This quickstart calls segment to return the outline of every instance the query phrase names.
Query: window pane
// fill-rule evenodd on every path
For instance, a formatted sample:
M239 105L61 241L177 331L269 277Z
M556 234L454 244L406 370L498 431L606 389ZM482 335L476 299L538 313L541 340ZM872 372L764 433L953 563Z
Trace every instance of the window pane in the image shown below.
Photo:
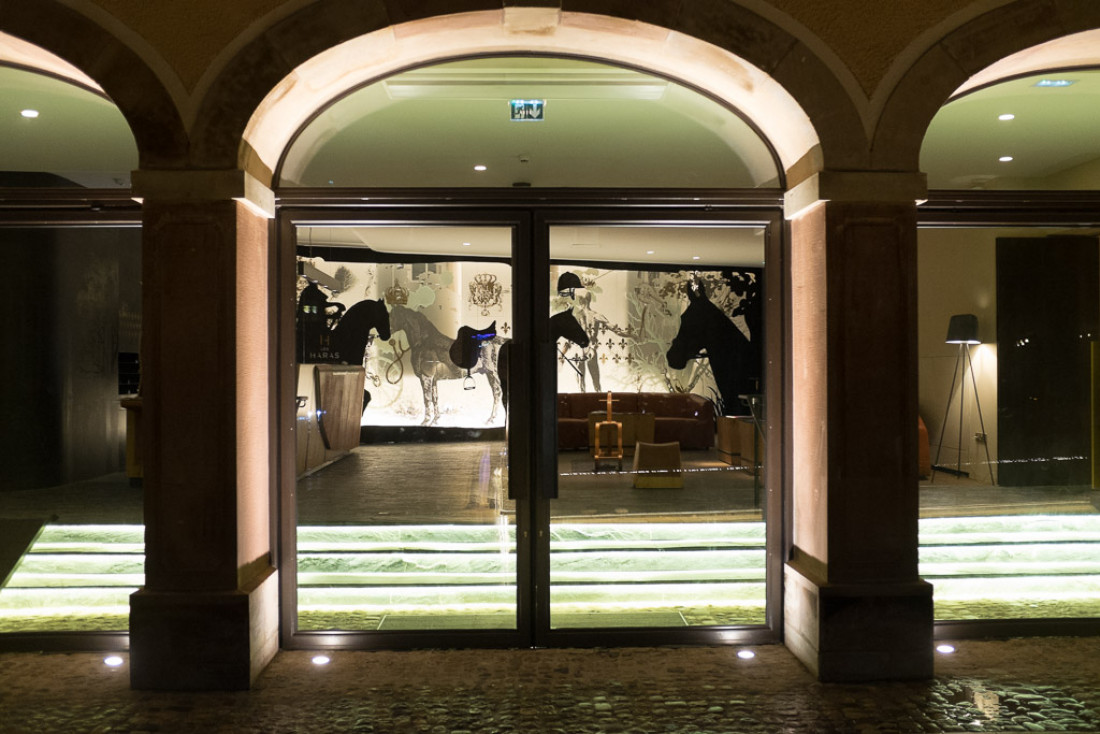
M919 232L919 321L921 453L921 574L934 584L936 619L978 619L1100 616L1100 493L1095 489L1100 459L1094 444L1097 339L1100 331L1100 240L1094 230L1042 228L925 228Z
M501 350L512 328L511 227L360 227L299 229L299 240L297 484L298 530L298 627L302 630L379 630L516 629L516 505L507 499L506 388L502 383Z
M764 230L760 227L683 227L564 226L551 228L551 333L558 338L558 499L551 501L551 625L556 628L751 625L765 623L764 450L763 314Z

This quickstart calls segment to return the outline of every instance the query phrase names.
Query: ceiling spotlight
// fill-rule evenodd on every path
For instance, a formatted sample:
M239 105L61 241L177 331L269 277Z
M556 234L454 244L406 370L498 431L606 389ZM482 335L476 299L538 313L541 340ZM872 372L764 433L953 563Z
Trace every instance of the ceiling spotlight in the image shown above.
M23 109L20 114L25 118L33 119L39 117L39 111L34 109Z
M464 247L470 247L472 243L468 242L463 242L462 245Z
M998 120L1003 121L1009 121L1014 119L1015 115L1010 113L1006 113L998 116Z
M479 164L474 166L474 170L480 172L482 172L487 170L487 166L482 164Z
M755 658L755 654L753 651L746 649L742 649L737 652L737 656L742 659L747 660Z
M646 253L647 255L651 255L655 254L655 251L653 250L647 250Z
M315 665L321 666L326 665L331 661L331 658L326 655L320 654L315 656L310 660Z
M947 644L941 644L936 647L936 651L942 654L949 654L953 653L957 650L953 645Z
M700 256L696 255L697 256L693 256L692 259L697 261L698 260L702 259L701 258Z
M1014 160L1013 156L1011 156L1005 155L1007 156L1002 156L997 159L1001 162L1010 162Z
M110 667L118 667L122 665L124 661L122 657L117 655L112 655L104 658L104 664Z

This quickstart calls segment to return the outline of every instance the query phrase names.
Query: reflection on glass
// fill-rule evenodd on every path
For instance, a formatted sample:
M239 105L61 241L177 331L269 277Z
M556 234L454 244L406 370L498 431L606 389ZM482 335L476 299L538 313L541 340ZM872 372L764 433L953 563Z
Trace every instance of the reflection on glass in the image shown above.
M55 631L124 631L128 628L129 596L144 584L144 536L140 463L134 451L140 410L138 354L141 328L141 232L137 227L0 228L0 240L11 277L4 290L2 310L9 322L3 338L3 419L0 423L0 442L4 447L4 461L0 463L0 633Z
M299 233L300 263L298 321L298 625L301 630L409 630L514 629L516 624L515 507L507 498L508 460L505 441L506 403L500 356L512 327L508 228L360 227L346 230L305 229Z
M1100 330L1100 240L1093 231L1045 228L959 228L920 230L918 254L919 322L920 571L933 585L937 620L1100 617L1100 492L1096 491L1100 462L1094 441L1097 336ZM961 339L959 315L971 317L977 333Z
M571 338L559 328L557 385L558 498L551 503L551 626L556 628L748 625L765 623L765 549L763 453L763 248L759 230L721 228L556 227L551 229L552 320L569 313L586 338ZM568 262L587 242L601 245L581 262ZM667 261L670 257L691 259L692 266ZM596 252L607 261L596 264L591 258Z

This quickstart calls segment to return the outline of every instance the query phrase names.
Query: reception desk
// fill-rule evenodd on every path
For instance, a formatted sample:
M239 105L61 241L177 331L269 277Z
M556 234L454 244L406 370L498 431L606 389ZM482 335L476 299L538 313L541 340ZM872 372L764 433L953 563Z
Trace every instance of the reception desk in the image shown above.
M299 364L298 369L296 436L297 443L296 462L297 475L301 476L335 460L359 445L366 371L360 366L317 364Z

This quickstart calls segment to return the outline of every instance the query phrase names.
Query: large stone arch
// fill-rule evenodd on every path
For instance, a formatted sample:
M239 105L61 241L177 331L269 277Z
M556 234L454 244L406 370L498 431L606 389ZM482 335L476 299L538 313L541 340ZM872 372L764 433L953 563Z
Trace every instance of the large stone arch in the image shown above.
M159 78L140 56L115 36L89 18L57 0L26 0L5 3L0 18L0 30L33 44L67 61L96 82L118 107L130 126L138 146L140 167L158 168L176 165L187 156L187 138L174 102Z
M871 146L871 161L874 168L888 170L917 170L921 146L931 120L950 96L977 74L1020 52L1075 33L1100 28L1100 5L1088 0L1069 0L1062 2L1047 0L1019 0L984 14L956 28L930 47L902 76L883 109ZM1001 66L1001 77L1013 74L1013 64Z
M562 9L506 8L479 0L457 0L445 7L449 15L433 17L441 8L435 3L382 0L352 4L338 0L319 0L278 21L245 45L208 86L192 135L192 164L206 168L243 167L264 182L270 181L274 149L282 150L296 126L271 124L271 120L292 109L288 96L294 81L309 85L332 84L334 89L314 90L313 110L342 83L345 89L364 79L340 78L339 69L373 68L375 76L412 65L487 50L501 52L528 50L586 55L650 69L695 85L735 104L740 100L717 89L708 89L708 77L752 88L760 100L769 97L782 113L770 115L742 108L777 148L793 183L826 165L839 169L862 168L868 163L867 134L845 86L806 44L773 22L732 3L681 6L676 4L630 4L608 0L580 3L563 2ZM600 43L615 38L646 48L650 54L614 52ZM334 65L311 79L311 60L327 57ZM416 51L407 50L415 33L437 39ZM485 35L493 25L512 35L506 42ZM559 17L555 29L539 24L547 12ZM682 69L659 68L675 56ZM453 38L441 46L437 40L449 32Z

